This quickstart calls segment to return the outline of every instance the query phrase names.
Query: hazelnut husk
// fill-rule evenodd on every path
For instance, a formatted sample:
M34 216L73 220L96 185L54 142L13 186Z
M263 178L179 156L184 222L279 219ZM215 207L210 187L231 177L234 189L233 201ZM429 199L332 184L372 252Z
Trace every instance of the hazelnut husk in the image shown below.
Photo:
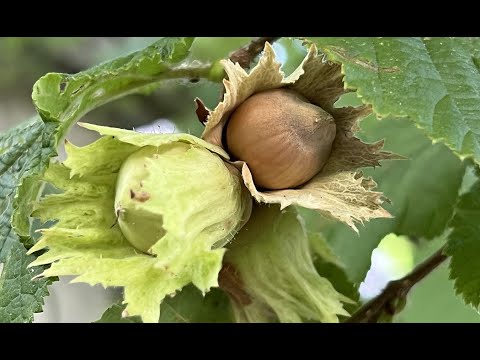
M292 90L283 88L256 93L243 102L231 115L226 127L226 146L230 154L238 160L246 162L252 174L256 186L262 188L271 190L293 188L304 184L321 171L330 156L332 146L336 133L336 127L334 118L320 107L309 102L307 98Z

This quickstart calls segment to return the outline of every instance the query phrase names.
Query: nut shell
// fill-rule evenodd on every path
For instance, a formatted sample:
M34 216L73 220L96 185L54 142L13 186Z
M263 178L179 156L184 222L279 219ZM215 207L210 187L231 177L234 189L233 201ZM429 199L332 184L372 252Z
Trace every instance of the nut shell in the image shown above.
M226 143L228 150L232 156L239 160L245 161L252 173L255 184L258 188L273 189L293 188L303 184L319 173L328 160L336 133L335 121L331 115L319 107L311 103L304 97L292 90L281 88L258 93L252 96L242 103L231 115L226 130Z

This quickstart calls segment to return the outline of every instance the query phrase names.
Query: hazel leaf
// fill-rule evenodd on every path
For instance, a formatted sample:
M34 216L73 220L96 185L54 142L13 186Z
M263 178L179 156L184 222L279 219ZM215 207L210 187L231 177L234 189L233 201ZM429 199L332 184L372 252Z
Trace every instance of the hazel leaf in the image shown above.
M201 292L193 286L190 285L185 287L173 298L167 297L162 305L163 309L160 316L159 323L232 323L232 316L228 297L220 289L214 289L203 296ZM131 316L125 310L125 306L120 303L116 303L107 309L101 317L96 323L142 323L141 319L137 316Z
M45 169L51 156L55 153L51 135L54 130L53 124L45 124L40 118L36 117L1 135L0 136L0 307L0 322L32 322L34 313L41 312L44 297L48 295L47 285L52 282L47 279L32 282L31 278L40 272L42 268L34 269L27 269L27 265L36 257L26 255L26 247L31 246L33 242L30 236L30 222L28 217L14 216L15 209L22 215L30 212L33 199L37 196L40 185L36 176Z
M476 160L480 159L479 133L478 120L480 116L480 65L479 38L444 37L421 37L337 38L310 38L326 56L328 60L338 64L345 75L345 86L349 89L355 90L365 104L371 104L378 117L408 117L433 140L442 142L462 158L473 155Z

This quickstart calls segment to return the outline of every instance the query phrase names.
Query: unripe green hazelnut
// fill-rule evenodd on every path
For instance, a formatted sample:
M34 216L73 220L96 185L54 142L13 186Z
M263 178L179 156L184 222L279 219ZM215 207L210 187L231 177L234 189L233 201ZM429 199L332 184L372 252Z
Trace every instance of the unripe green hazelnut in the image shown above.
M150 253L152 246L162 239L168 243L196 241L200 244L208 238L211 243L220 246L229 241L248 218L245 212L249 208L250 197L245 198L242 188L241 176L239 171L225 162L218 156L203 147L179 141L157 146L144 146L130 155L123 164L118 174L114 204L119 226L124 236L134 247L143 252Z
M155 194L151 193L156 189L150 189L145 187L145 180L151 177L153 161L161 154L175 154L179 155L187 149L189 145L179 143L174 147L171 145L162 146L161 152L158 148L151 146L147 146L140 149L133 153L125 162L120 170L116 187L115 209L117 213L119 226L126 239L136 248L146 253L156 242L164 236L165 232L162 226L163 222L163 218L160 210L155 208Z
M292 90L282 88L257 93L245 100L232 114L228 122L226 132L226 145L231 155L235 158L246 162L253 176L256 187L268 189L278 189L293 188L303 184L319 173L328 160L336 133L336 127L334 119L331 115L319 107L311 103L303 96Z

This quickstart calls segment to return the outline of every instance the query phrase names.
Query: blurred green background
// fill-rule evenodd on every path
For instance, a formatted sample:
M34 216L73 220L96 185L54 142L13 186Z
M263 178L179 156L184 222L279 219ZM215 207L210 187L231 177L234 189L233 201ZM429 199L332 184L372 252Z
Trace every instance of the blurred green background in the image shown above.
M13 127L35 114L31 99L32 86L38 78L49 72L76 73L99 63L143 48L159 38L111 38L107 37L87 38L39 38L0 38L0 132ZM194 99L199 96L209 108L214 108L221 98L221 85L201 81L195 84L177 81L164 83L160 89L150 96L133 95L106 105L88 114L82 121L150 132L186 132L200 136L203 126L196 120ZM452 282L448 280L447 263L443 265L412 290L405 310L396 318L396 322L480 322L480 316L473 309L468 307L455 295ZM408 238L389 235L372 254L372 266L360 288L361 298L366 300L379 293L388 281L405 275L419 262L426 258L442 245L442 238L428 242L418 239L413 242ZM37 317L35 321L62 322L66 321L87 322L98 319L103 311L115 298L115 294L106 292L100 288L89 288L80 284L66 285L68 279L55 284L46 305L46 314ZM226 57L234 50L248 43L252 38L197 38L192 46L191 60L212 61ZM283 39L273 45L278 57L282 61L284 72L289 73L299 64L306 52L298 41ZM75 125L67 138L76 145L83 145L95 139L96 135ZM386 122L375 121L369 123L369 128L387 126ZM388 150L388 136L385 143ZM347 99L344 103L355 102Z

